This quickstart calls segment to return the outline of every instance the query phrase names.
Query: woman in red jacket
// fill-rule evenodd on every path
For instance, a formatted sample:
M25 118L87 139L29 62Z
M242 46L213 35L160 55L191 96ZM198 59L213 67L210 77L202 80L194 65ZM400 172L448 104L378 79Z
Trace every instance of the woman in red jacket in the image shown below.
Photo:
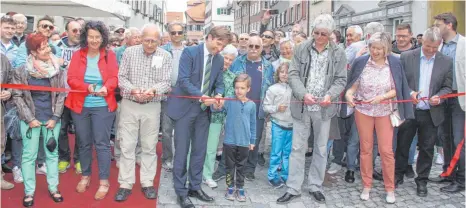
M76 130L76 137L79 141L80 160L82 171L82 177L76 188L77 192L81 193L86 191L89 186L90 182L92 158L92 145L95 144L99 170L100 185L94 199L99 200L104 198L108 192L111 156L110 141L111 129L115 116L115 112L117 105L114 91L118 84L118 68L115 54L111 51L106 50L109 38L109 33L106 26L101 21L88 21L81 34L81 49L75 52L72 58L68 72L67 82L72 90L83 91L81 92L70 92L66 100L65 105L72 110L71 114Z

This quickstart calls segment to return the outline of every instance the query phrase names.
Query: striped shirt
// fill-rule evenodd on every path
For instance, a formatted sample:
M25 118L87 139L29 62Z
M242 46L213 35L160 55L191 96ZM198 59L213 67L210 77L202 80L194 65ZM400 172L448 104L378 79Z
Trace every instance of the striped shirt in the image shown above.
M159 47L152 55L146 55L142 45L138 45L127 48L124 53L119 68L119 85L123 98L131 100L136 100L135 97L130 94L133 89L141 89L144 91L150 88L156 89L156 94L159 95L166 93L170 88L172 64L171 54ZM163 96L155 96L151 102L157 102L163 100Z

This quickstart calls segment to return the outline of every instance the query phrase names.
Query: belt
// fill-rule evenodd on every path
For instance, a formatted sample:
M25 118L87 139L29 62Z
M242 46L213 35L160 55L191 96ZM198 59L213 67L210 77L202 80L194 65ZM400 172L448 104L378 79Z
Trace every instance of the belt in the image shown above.
M416 109L416 111L427 112L431 111L429 110L431 109L425 109L427 110L421 109Z
M144 104L152 103L152 101L147 101L141 102L129 99L128 98L129 101L139 104L143 105Z

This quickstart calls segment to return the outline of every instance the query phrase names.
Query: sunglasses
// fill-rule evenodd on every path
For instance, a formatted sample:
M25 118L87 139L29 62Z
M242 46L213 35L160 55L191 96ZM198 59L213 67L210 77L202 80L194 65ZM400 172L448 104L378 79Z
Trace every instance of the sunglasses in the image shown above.
M81 30L76 28L71 31L76 34L77 33Z
M114 32L122 34L124 33L124 30L119 30Z
M52 25L44 24L40 26L44 29L48 29L47 28L50 30L54 30L54 26Z
M183 31L172 31L174 32L170 32L170 33L172 36L179 35L183 35Z
M259 45L251 45L253 44L249 45L250 50L251 49L255 49L258 50L262 47Z
M240 41L248 41L250 39L246 38L239 38Z
M261 38L273 39L273 37L268 35L261 35Z
M327 37L329 35L327 33L323 32L314 31L313 33L316 37L317 36Z

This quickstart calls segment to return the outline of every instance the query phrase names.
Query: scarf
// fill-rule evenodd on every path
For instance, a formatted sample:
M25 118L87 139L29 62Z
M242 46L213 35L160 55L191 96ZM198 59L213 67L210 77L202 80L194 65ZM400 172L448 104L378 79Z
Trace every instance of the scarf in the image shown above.
M46 78L50 78L58 74L59 70L59 67L58 58L51 54L50 59L46 62L36 59L34 56L30 55L29 56L27 60L26 66L26 70L28 71L31 76L39 79Z

